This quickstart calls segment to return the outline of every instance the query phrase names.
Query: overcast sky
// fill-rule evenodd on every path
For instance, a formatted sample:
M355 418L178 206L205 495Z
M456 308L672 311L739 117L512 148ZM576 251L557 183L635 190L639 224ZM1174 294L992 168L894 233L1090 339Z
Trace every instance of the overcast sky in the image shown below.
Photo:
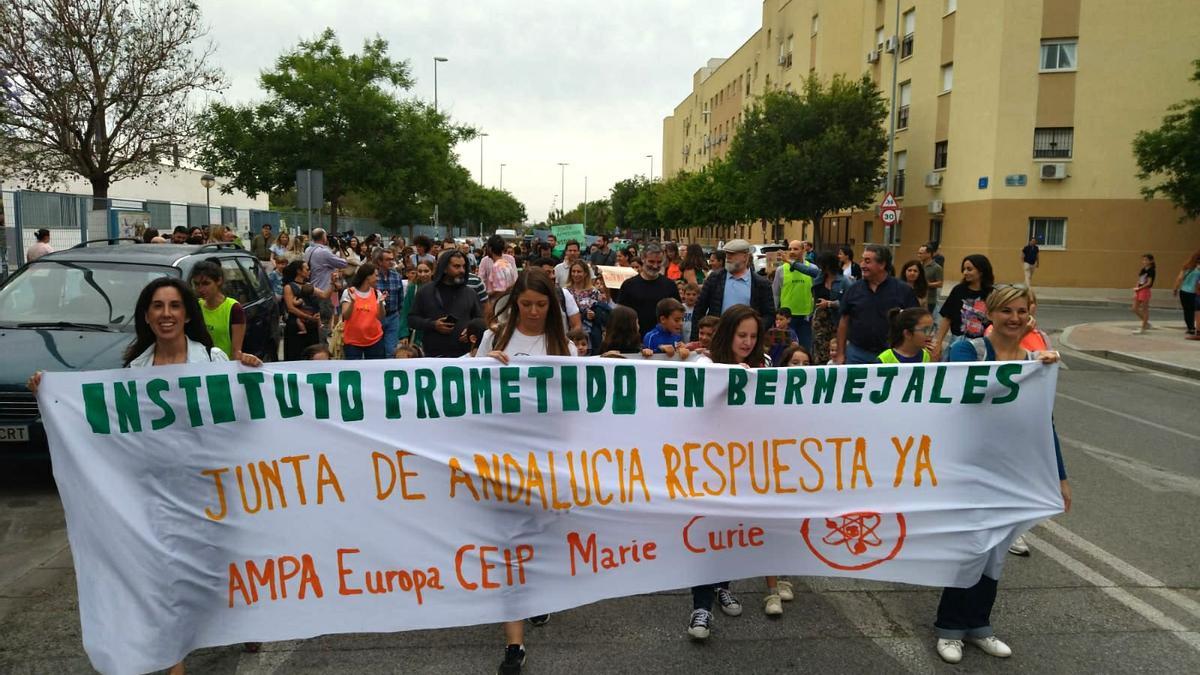
M433 100L433 56L449 58L438 66L438 105L456 119L490 134L483 141L485 186L498 186L500 164L504 162L504 187L525 204L531 220L544 220L560 188L560 162L566 162L566 202L568 210L583 200L585 175L591 201L606 195L616 181L648 171L652 153L655 176L661 176L661 121L690 90L691 75L709 58L731 54L760 24L761 2L706 0L469 0L465 2L406 0L387 2L371 0L199 0L217 49L217 64L225 70L230 84L224 98L235 103L264 98L258 84L259 71L270 68L278 54L332 26L346 50L358 52L365 38L378 34L389 42L392 57L409 61L416 84L408 95ZM480 140L458 146L459 161L479 180Z

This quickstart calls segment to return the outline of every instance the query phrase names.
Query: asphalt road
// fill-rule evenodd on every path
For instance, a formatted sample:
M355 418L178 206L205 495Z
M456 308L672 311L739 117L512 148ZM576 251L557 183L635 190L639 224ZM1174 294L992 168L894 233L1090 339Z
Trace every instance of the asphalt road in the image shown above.
M937 589L831 579L797 579L797 596L780 619L769 619L760 613L762 586L758 580L735 583L747 610L739 619L718 616L708 644L691 644L683 632L691 604L685 590L609 600L555 615L548 626L527 630L528 673L715 672L1037 672L1074 673L1200 672L1200 536L1193 517L1200 512L1200 383L1065 352L1055 417L1074 491L1074 510L1032 530L1032 557L1008 560L992 622L1016 654L1009 660L994 659L970 647L959 667L942 664L934 652L931 625L938 596ZM74 579L61 510L52 482L44 475L4 470L0 476L0 672L90 672L80 641ZM444 673L493 672L501 655L501 635L494 625L396 634L344 635L265 645L260 654L244 654L239 646L200 650L187 658L191 673L399 672ZM1053 335L1069 325L1089 321L1128 320L1127 310L1044 306L1040 324Z

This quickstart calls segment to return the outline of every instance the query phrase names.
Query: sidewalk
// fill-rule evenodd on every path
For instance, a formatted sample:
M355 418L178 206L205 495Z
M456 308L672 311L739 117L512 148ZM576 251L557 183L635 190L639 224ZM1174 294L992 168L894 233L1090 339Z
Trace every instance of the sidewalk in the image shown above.
M1066 347L1095 356L1200 380L1200 341L1186 341L1182 321L1157 326L1145 334L1136 335L1131 332L1140 325L1136 320L1126 321L1087 323L1071 326L1064 331L1059 341Z
M1131 288L1080 288L1058 287L1040 287L1035 284L1034 288L1039 304L1047 304L1089 306L1114 306L1131 307L1133 292ZM1172 295L1170 285L1152 290L1151 307L1155 309L1179 309L1179 299Z

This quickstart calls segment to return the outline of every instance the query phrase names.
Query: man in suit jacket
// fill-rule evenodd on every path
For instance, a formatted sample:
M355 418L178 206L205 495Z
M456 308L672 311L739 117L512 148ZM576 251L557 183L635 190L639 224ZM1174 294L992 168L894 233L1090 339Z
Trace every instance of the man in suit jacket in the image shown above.
M694 310L690 340L697 341L700 319L707 315L720 316L728 308L737 304L746 304L757 310L763 316L763 331L774 324L776 310L771 282L764 276L753 273L750 258L751 245L744 239L735 239L726 243L722 248L726 255L725 269L710 274L702 287Z

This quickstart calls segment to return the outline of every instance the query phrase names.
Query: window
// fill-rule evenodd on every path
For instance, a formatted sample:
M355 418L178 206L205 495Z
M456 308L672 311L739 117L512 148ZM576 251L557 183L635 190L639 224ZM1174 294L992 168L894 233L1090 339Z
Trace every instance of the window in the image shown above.
M934 170L945 169L947 165L948 155L948 141L943 141L935 143L935 148L933 166Z
M1067 40L1044 41L1041 46L1040 71L1075 70L1077 67L1077 38Z
M900 84L900 96L899 105L897 111L897 129L906 129L908 126L909 113L911 100L911 82L905 82Z
M901 49L900 58L903 59L912 56L914 45L915 19L915 9L907 11L903 15L903 20L904 32L901 44Z
M882 53L884 49L885 39L884 26L878 26L875 32L876 46L877 50Z
M957 0L945 0L945 10L944 14L949 14L955 12L957 8Z
M927 241L932 242L940 242L942 237L943 221L941 218L930 219L929 236Z
M745 95L749 96L751 92L751 70L747 69L745 76Z
M894 196L898 198L904 196L905 188L905 181L906 161L907 155L906 151L902 151L895 153L895 183L893 192Z
M943 65L941 69L941 80L942 86L941 90L943 93L951 91L953 83L953 63L948 63L950 64Z
M874 222L869 220L864 222L864 230L863 241L866 243L874 243L873 236L873 228Z
M889 228L890 234L890 241L886 243L893 245L900 244L902 236L902 220L899 220Z
M784 56L782 61L785 68L790 68L792 64L792 59L794 40L794 36L789 34L786 45L786 55Z
M1029 234L1027 239L1036 237L1043 247L1050 248L1065 248L1067 219L1063 218L1030 218L1029 225Z
M255 299L243 272L234 258L222 258L221 264L224 280L224 291L226 295L232 297L244 306L249 304Z
M1073 128L1068 127L1064 128L1035 128L1033 156L1036 159L1068 159L1072 157L1073 147Z
M811 21L811 34L816 35L818 31L819 25L819 15L813 15Z

